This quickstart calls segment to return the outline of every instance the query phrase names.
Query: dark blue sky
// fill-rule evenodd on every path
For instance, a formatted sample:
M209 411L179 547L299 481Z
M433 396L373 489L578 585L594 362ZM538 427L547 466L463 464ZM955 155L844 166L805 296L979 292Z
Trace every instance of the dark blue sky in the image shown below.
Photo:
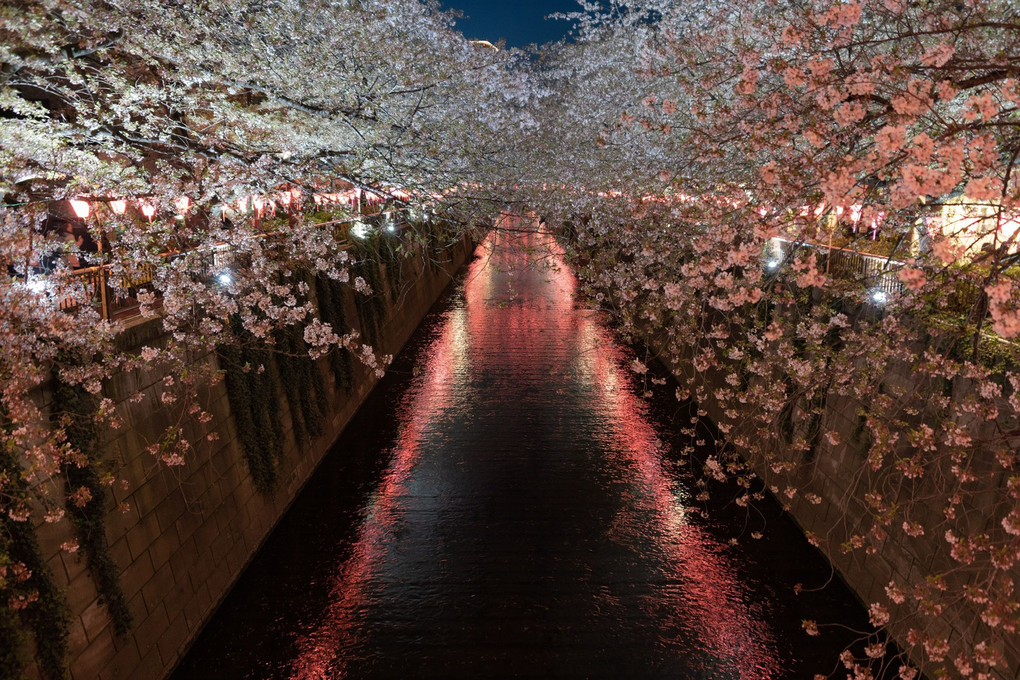
M579 10L579 6L575 0L441 0L444 8L463 10L465 18L458 21L456 27L470 39L484 39L494 43L503 38L510 47L522 47L531 43L543 44L564 37L569 30L570 23L563 20L544 20L543 17L555 12L566 12Z

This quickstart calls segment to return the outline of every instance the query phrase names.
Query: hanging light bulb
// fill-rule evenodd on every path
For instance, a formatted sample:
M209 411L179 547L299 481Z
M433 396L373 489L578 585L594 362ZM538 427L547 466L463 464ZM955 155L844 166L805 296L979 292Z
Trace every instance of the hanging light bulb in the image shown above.
M126 210L126 200L111 200L109 204L111 209L115 214L120 215L124 214Z

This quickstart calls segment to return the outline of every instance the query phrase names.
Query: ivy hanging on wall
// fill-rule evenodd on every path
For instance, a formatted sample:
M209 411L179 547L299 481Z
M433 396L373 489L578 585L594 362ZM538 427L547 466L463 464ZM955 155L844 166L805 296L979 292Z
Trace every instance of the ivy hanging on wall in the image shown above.
M271 356L263 343L245 330L239 318L235 316L230 320L236 343L221 345L218 352L221 367L224 372L227 395L237 427L241 447L256 487L263 494L271 493L275 488L278 476L277 461L282 457L281 426L279 411L279 392L272 374Z
M106 534L106 515L109 508L106 479L110 474L102 472L99 430L96 420L98 400L81 385L64 382L54 370L54 391L52 411L54 417L63 429L68 443L77 453L62 464L61 470L65 483L65 506L90 572L96 583L101 602L106 605L117 634L122 635L131 630L132 618L120 582L120 569L111 555Z
M454 236L457 231L455 227L445 220L438 220L432 224L432 244L431 248L432 254L430 258L434 265L434 269L436 273L445 265L449 263L453 260L453 254L456 243Z
M399 249L399 242L388 238L380 245L380 251L385 263L386 281L391 303L396 303L402 288L403 281L402 262L403 258Z
M52 573L42 557L34 528L27 517L16 519L6 513L0 516L0 572L5 583L4 595L0 604L0 678L22 678L30 662L33 645L39 670L47 680L63 680L67 678L66 660L69 614L65 595L54 583ZM27 508L30 501L30 493L9 434L10 428L5 415L0 412L0 429L3 439L0 443L0 476L4 481L4 493L15 498Z
M369 344L375 346L377 343L381 322L384 316L386 304L383 289L384 285L379 265L379 252L377 240L358 243L355 251L356 263L354 270L355 276L361 276L372 289L372 293L368 296L356 292L354 297L356 306L361 324L362 335Z
M301 369L300 360L287 354L290 350L290 334L289 329L282 329L275 332L276 345L281 353L277 357L283 392L289 407L295 441L301 447L311 437L317 436L318 432L314 432L317 423L314 419L309 417L308 409L303 402L308 402L307 396L301 393L299 373Z
M427 267L429 273L434 274L438 273L440 268L439 257L436 245L438 242L439 227L437 222L433 222L428 225L428 233L422 247L422 251Z
M308 347L304 340L302 326L292 325L278 332L276 339L280 352L278 356L281 380L284 386L284 393L290 407L296 441L300 444L308 439L320 436L323 431L322 422L326 416L328 396L322 374L317 363L308 356Z
M345 289L340 282L320 274L315 279L315 287L321 321L328 324L339 337L350 333L351 328L347 322L344 310ZM328 364L337 387L348 392L352 385L352 374L351 353L341 348L335 348L328 354Z

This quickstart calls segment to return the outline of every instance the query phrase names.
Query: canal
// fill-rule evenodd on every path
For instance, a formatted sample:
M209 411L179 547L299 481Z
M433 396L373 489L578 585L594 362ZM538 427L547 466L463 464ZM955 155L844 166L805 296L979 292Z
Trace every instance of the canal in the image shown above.
M680 448L687 442L679 432L691 416L657 366L643 376L632 371L635 351L619 343L597 314L575 300L575 281L545 234L494 232L444 300L433 310L229 595L176 671L174 679L497 678L506 677L740 679L807 678L836 670L838 653L866 623L860 605L837 583L818 592L794 592L797 583L807 591L830 580L830 569L778 509L766 502L751 516L723 504L702 516ZM841 623L809 638L801 629L802 618Z

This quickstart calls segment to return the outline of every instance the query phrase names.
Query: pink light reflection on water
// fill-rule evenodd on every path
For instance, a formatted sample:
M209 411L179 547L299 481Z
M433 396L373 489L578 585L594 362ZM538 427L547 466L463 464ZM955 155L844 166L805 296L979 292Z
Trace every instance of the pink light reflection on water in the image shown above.
M692 642L686 632L693 630L706 649L726 667L738 671L740 680L764 680L781 677L783 667L776 655L773 637L759 607L746 604L752 597L724 553L726 547L702 528L687 521L684 496L674 493L672 478L662 465L660 436L648 420L645 405L630 387L622 352L609 333L588 315L580 332L602 351L587 353L592 381L600 390L599 397L611 415L617 445L608 449L619 457L618 468L629 472L635 493L630 503L623 505L633 512L614 523L615 541L636 542L650 533L664 555L667 579L678 585L654 605L668 608L676 629L675 639L664 639L665 643L679 648Z
M405 423L377 491L373 494L346 562L337 570L328 604L315 629L296 640L298 655L291 664L290 677L299 680L322 680L345 677L364 632L359 624L365 612L375 606L374 578L391 552L395 537L430 428L462 400L471 374L478 375L501 360L498 348L475 346L475 338L490 337L495 327L501 342L515 349L515 368L523 374L546 371L555 376L572 374L585 395L596 400L612 426L609 462L629 490L619 516L605 530L612 540L635 545L649 543L667 583L647 604L648 615L670 622L661 632L663 646L689 649L692 633L701 648L742 680L767 680L781 676L770 632L738 577L720 542L686 519L682 497L677 497L661 456L659 436L646 415L644 404L630 387L622 350L591 311L573 306L577 282L562 261L562 253L549 235L507 232L494 234L481 246L465 280L465 306L451 310L441 332L425 352L426 364L404 399L401 420ZM515 273L534 266L535 253L545 253L550 266L542 271L546 283L538 291L514 291ZM556 354L526 351L537 339L536 333L543 333L542 343L562 343L570 366L553 365ZM528 222L518 221L510 226L520 228Z
M298 638L295 644L300 654L292 661L290 677L296 680L322 680L345 677L346 664L352 659L337 654L339 650L353 649L361 632L357 626L360 613L373 604L369 589L373 576L388 553L393 531L400 519L401 503L421 454L421 444L431 421L453 404L451 382L466 359L463 331L463 310L454 310L450 321L427 351L428 363L405 397L403 421L406 425L392 453L391 462L370 502L349 557L336 576L327 607L315 631ZM475 266L479 266L483 260L476 260Z

